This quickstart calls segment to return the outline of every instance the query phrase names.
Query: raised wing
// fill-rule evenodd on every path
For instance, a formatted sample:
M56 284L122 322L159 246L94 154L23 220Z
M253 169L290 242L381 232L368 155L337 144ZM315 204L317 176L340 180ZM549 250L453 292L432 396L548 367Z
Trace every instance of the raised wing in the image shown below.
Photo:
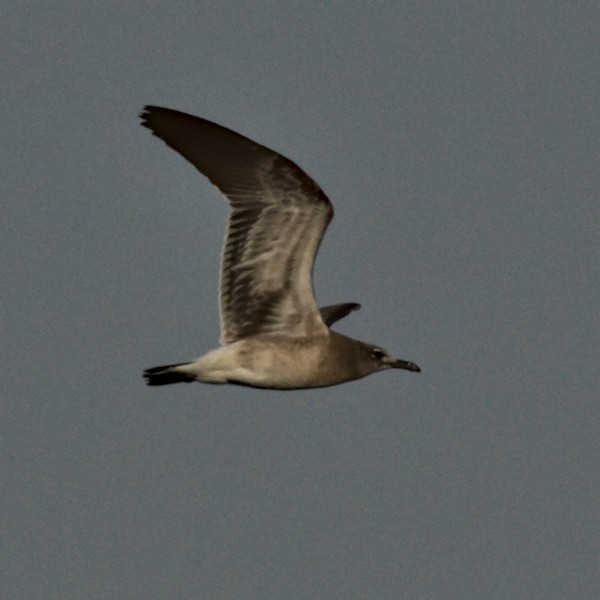
M343 303L341 304L331 305L320 308L321 318L328 327L337 321L345 317L351 312L361 308L360 304L356 303Z
M220 287L221 343L226 344L253 335L266 334L302 337L326 334L328 330L315 303L312 284L312 269L317 251L333 212L330 202L319 186L294 163L275 152L215 123L176 111L148 105L141 115L143 125L187 159L226 196L232 208L222 259Z

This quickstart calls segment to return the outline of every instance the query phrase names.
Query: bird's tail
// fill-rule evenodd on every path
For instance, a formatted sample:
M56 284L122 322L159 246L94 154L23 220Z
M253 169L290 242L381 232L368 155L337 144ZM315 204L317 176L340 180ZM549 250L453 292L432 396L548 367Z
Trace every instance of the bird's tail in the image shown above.
M157 386L171 384L181 382L191 382L195 380L195 377L185 370L180 368L191 364L189 363L181 363L177 364L167 365L149 368L144 371L143 376L146 380L146 383L151 386Z

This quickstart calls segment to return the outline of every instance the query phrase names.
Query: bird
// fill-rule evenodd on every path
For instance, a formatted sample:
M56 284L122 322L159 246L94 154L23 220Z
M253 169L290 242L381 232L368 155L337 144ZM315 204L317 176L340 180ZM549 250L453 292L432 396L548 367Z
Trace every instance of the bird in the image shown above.
M159 386L181 382L228 383L265 389L286 390L324 387L355 380L376 372L393 369L421 372L415 363L393 357L381 346L353 339L332 330L331 325L361 307L355 301L318 308L313 292L312 273L316 255L325 232L333 216L332 204L319 185L296 164L282 155L219 124L172 109L148 105L140 112L141 124L186 159L226 197L231 209L221 260L219 303L221 336L220 346L191 361L148 368L142 374L149 386Z

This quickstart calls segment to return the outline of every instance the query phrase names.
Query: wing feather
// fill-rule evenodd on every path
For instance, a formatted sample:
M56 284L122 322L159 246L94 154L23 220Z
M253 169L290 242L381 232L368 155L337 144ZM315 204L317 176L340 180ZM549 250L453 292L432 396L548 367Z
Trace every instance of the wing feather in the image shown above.
M333 215L331 204L321 188L292 161L245 137L210 121L165 108L147 106L141 116L143 125L187 159L226 196L232 208L222 258L220 286L221 343L226 344L246 337L265 333L301 337L326 334L328 330L315 303L312 282L312 269L321 240Z

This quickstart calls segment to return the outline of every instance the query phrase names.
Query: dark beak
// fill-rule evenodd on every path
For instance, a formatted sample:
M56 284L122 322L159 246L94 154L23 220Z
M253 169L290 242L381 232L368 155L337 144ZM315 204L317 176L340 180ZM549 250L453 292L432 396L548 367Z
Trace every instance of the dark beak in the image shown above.
M400 359L393 359L388 363L390 367L395 368L402 369L415 372L420 372L421 370L417 364L404 360Z

